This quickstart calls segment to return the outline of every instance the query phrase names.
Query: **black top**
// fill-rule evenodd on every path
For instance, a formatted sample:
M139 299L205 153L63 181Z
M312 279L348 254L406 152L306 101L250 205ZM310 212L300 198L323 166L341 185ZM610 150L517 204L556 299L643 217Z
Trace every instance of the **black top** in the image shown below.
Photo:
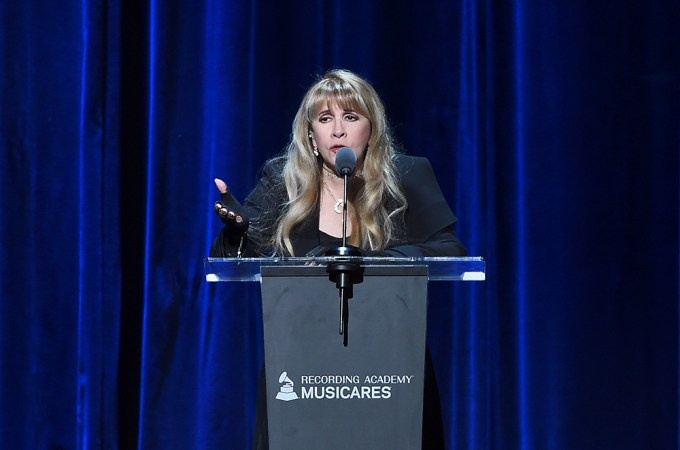
M402 190L409 206L399 221L400 226L397 235L380 256L464 256L467 252L452 230L456 220L443 195L428 160L424 158L399 155L395 161ZM273 251L269 243L275 230L277 220L284 211L287 195L281 179L283 163L281 159L274 159L265 164L262 176L244 204L245 214L250 220L247 237L243 242L242 255L248 257L272 255ZM435 450L444 449L444 435L436 383L429 356L426 351L423 417L422 448ZM318 230L319 214L318 206L309 218L290 234L296 256L303 256L323 245L330 247L339 245L341 240ZM264 373L263 368L258 389L257 410L253 448L259 450L269 449ZM225 257L234 256L241 241L238 231L224 226L209 252L214 257ZM236 202L229 194L228 202ZM388 199L388 209L395 210L391 207ZM240 212L244 209L237 204ZM370 257L377 252L369 252Z
M456 218L446 202L427 158L398 155L395 160L401 187L408 204L407 209L404 214L396 237L387 246L387 250L378 254L385 256L466 256L466 250L457 238L451 227L455 224ZM281 159L274 159L265 164L262 176L244 204L247 214L250 218L250 225L242 251L242 256L264 256L274 254L269 243L275 230L277 218L281 216L287 200L285 188L281 182L282 164ZM303 256L320 245L327 243L318 228L319 212L317 208L306 221L291 232L291 238L296 256ZM214 257L223 257L234 256L240 240L225 226L213 243L210 254Z

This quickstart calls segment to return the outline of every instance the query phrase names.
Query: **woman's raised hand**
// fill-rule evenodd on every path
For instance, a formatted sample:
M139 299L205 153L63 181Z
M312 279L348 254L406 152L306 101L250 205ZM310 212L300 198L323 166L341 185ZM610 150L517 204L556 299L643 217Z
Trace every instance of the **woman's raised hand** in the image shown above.
M249 219L245 210L233 196L229 190L226 184L223 180L216 178L214 181L220 193L220 200L214 203L214 210L220 219L225 225L232 226L237 229L244 231L246 230L249 224Z

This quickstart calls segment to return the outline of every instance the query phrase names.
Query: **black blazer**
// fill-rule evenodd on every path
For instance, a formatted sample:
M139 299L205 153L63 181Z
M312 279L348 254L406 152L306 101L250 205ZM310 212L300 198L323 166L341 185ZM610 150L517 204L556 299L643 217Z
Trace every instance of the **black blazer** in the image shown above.
M465 248L457 238L452 228L457 220L447 203L442 193L428 160L422 157L399 155L395 161L402 190L406 198L408 206L403 218L403 223L397 240L390 242L384 252L372 252L373 255L392 256L463 256L467 253ZM273 252L268 245L276 225L276 219L282 214L287 195L280 181L282 167L280 161L272 160L265 165L262 176L246 200L245 206L251 222L246 242L242 252L242 256L260 256L269 255ZM308 219L290 234L296 256L303 256L326 241L328 237L318 230L319 213L317 208ZM234 239L225 225L213 244L210 254L215 257L235 256L236 248L240 240Z

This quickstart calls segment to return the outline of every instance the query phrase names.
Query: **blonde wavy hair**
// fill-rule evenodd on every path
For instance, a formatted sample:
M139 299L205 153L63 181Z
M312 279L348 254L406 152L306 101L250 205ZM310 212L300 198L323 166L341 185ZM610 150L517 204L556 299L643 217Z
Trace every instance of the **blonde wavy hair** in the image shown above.
M310 134L313 119L323 106L336 104L346 110L351 109L367 118L371 125L371 133L362 167L357 168L359 174L351 179L352 184L348 194L352 232L348 244L367 250L383 250L398 232L397 218L408 206L400 187L394 162L397 153L383 104L374 88L364 79L349 71L338 69L329 71L314 83L303 98L292 125L291 139L282 157L285 161L282 176L288 199L273 236L273 243L276 253L294 255L293 246L290 237L292 231L318 209L322 179L322 159L314 156ZM391 210L387 209L388 203L395 207Z

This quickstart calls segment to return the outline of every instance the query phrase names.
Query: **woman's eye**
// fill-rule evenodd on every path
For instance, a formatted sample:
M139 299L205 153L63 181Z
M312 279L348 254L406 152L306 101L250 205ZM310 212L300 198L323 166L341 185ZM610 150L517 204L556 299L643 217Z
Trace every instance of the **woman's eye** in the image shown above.
M319 122L322 123L326 123L330 121L330 117L328 116L323 116L319 118Z
M349 121L354 121L358 120L358 117L356 115L352 114L349 114L345 116L345 119Z

